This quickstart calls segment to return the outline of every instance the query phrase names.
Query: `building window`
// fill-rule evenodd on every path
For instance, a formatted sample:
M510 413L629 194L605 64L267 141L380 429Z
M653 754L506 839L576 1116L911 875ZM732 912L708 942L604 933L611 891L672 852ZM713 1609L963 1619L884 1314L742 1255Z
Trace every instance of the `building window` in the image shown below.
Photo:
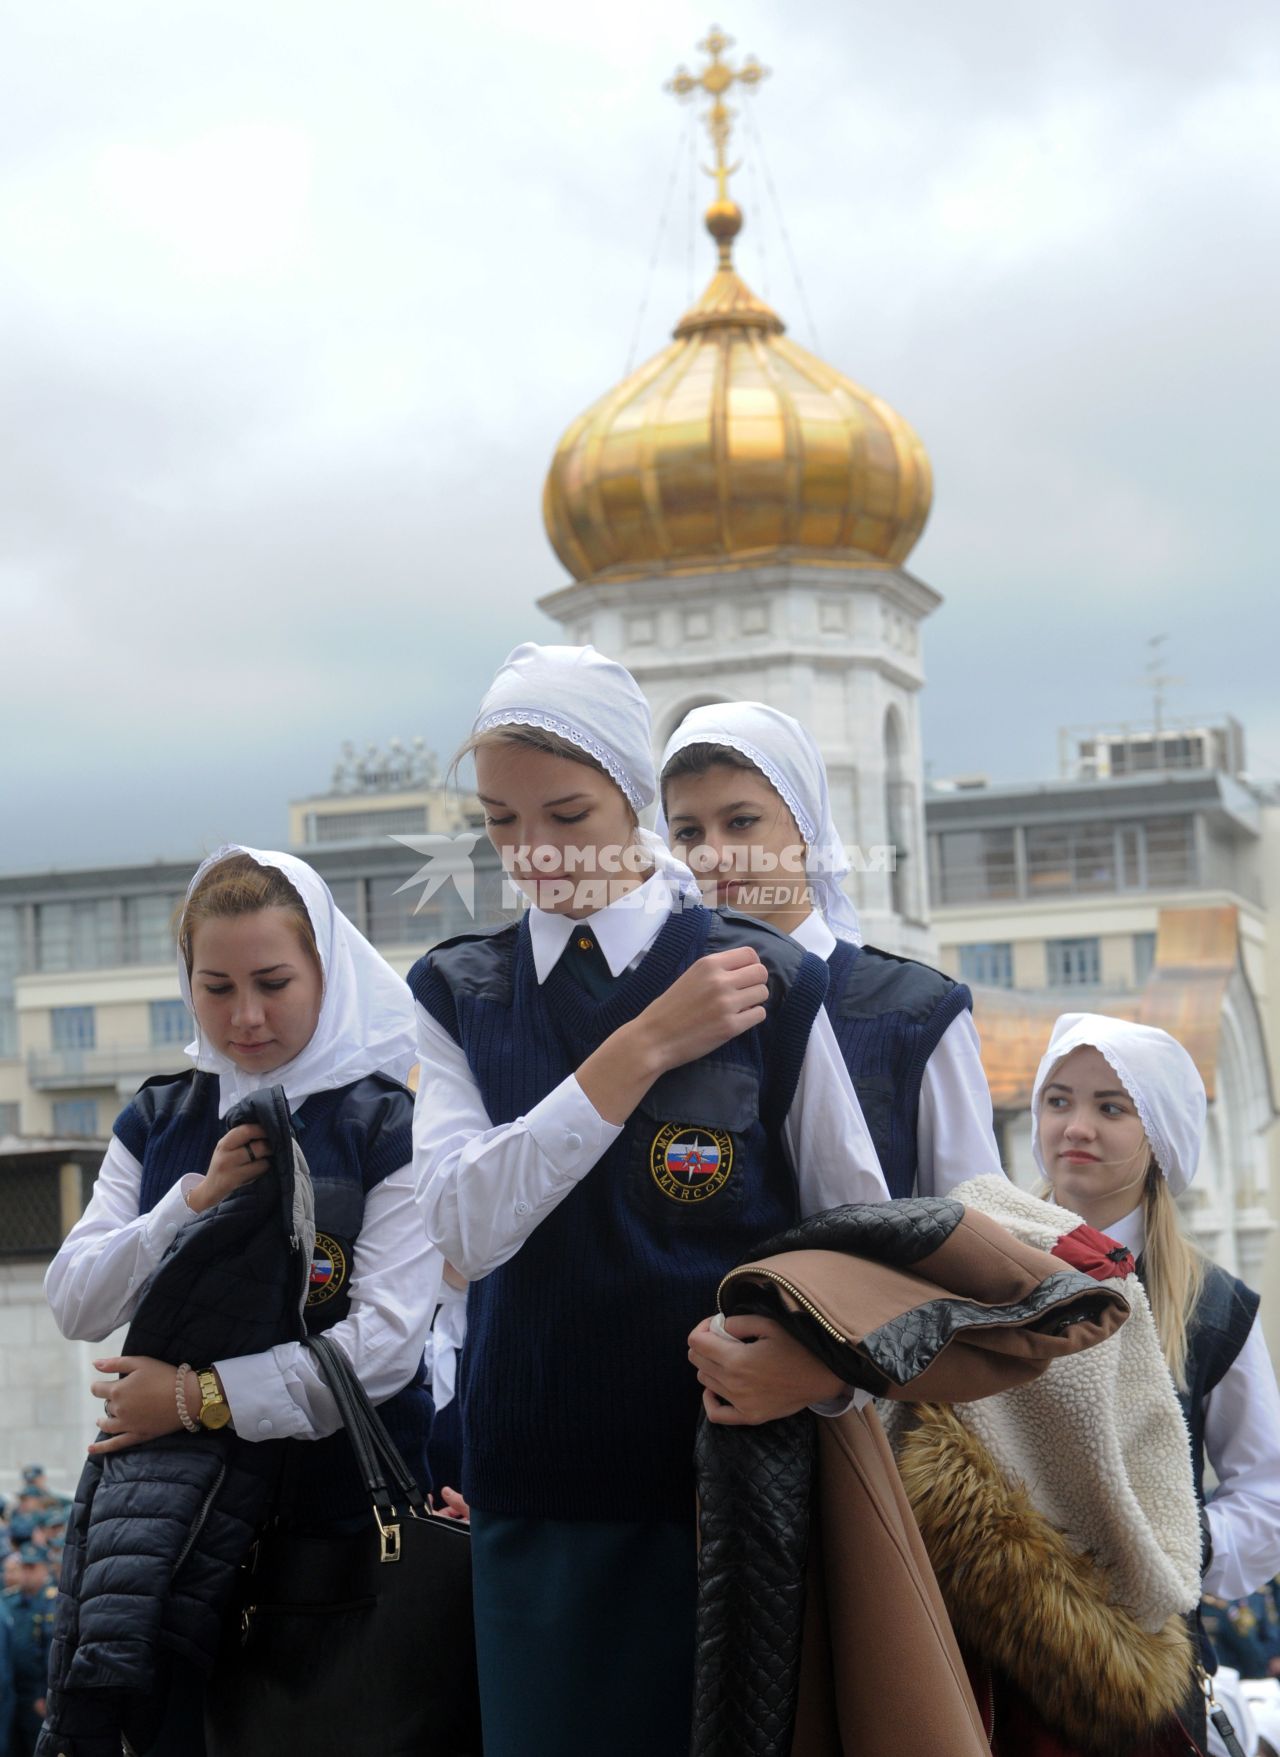
M62 971L105 967L121 962L114 899L106 899L40 904L35 908L36 966L40 971Z
M174 956L176 946L171 922L185 899L171 894L152 894L124 898L123 902L124 924L123 961L129 964L170 964Z
M1146 983L1153 969L1155 960L1156 934L1152 932L1133 934L1132 940L1134 975L1134 987L1141 987Z
M913 898L914 888L911 865L915 828L916 805L914 785L906 772L903 736L897 711L891 707L886 714L884 726L885 783L885 817L887 840L894 851L890 885L890 902L893 912L904 918L914 918Z
M1014 897L1017 893L1015 833L1012 829L941 832L937 839L942 903L953 904Z
M1113 826L1104 824L1029 826L1026 831L1027 880L1029 893L1113 891L1117 888L1116 861L1116 833Z
M403 891L404 879L373 877L368 880L368 918L367 937L376 945L431 945L470 924L465 921L459 926L454 925L456 894L452 886L447 885L421 908L417 907L422 894L419 885Z
M961 946L959 954L961 980L968 984L1007 988L1013 987L1012 948L1010 942L988 942Z
M1143 841L1140 825L1121 825L1118 833L1120 854L1119 861L1120 887L1124 889L1139 889L1142 885L1143 859Z
M157 1047L185 1045L190 1038L192 1030L191 1016L182 1000L167 999L150 1002L150 1024L151 1044Z
M19 1105L14 1102L0 1103L0 1137L7 1136L16 1136L19 1132Z
M308 841L313 845L338 842L368 841L396 835L424 834L427 824L426 806L392 807L346 812L318 812L307 816Z
M1118 776L1162 770L1192 770L1214 767L1207 738L1204 734L1162 734L1158 743L1153 735L1137 738L1105 740L1104 747L1109 753L1110 774Z
M50 1009L52 1048L61 1051L92 1050L95 1046L95 1009L91 1006L57 1007Z
M57 1249L62 1235L59 1192L60 1180L56 1169L19 1155L5 1165L4 1177L0 1179L0 1260L42 1257L46 1264Z
M1146 884L1149 889L1182 887L1196 882L1196 868L1193 820L1189 817L1148 820L1145 824L1146 844Z
M1027 826L1025 833L1028 894L1111 892L1120 889L1155 889L1194 884L1196 869L1192 819L1185 817L1154 819L1124 824L1088 823Z
M20 928L18 910L13 907L0 907L0 1060L16 1058L18 1051L17 1019L14 982L20 963Z
M364 879L354 877L332 877L327 881L336 906L341 913L358 929L363 931L364 909L363 889Z
M1100 940L1095 937L1050 940L1046 942L1048 980L1050 987L1094 987L1100 983Z
M55 1135L69 1137L95 1137L98 1130L98 1105L94 1099L68 1099L54 1102L52 1106L53 1131Z

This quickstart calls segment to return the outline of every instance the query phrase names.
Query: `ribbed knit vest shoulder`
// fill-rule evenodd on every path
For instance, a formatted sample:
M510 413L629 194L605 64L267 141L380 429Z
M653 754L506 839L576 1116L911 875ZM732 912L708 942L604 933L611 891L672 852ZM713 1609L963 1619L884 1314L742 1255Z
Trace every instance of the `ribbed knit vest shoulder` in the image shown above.
M412 1097L398 1082L375 1074L344 1088L312 1094L293 1115L293 1127L310 1171L315 1194L317 1237L304 1319L311 1335L326 1330L346 1316L350 1306L349 1281L367 1193L412 1159ZM142 1166L139 1211L148 1213L184 1174L203 1175L225 1127L218 1115L219 1084L215 1075L192 1071L147 1082L116 1120L113 1133ZM340 1431L319 1441L252 1442L282 1445L281 1514L295 1524L316 1525L349 1518L369 1509L346 1435ZM424 1488L431 1485L425 1456L433 1411L424 1362L420 1363L410 1383L378 1409L390 1433Z
M921 1086L927 1062L951 1023L962 1011L973 1008L970 989L924 964L896 956L869 945L859 947L841 939L829 957L830 979L825 1005L879 1157L891 1197L909 1197L915 1190L918 1172L917 1122Z
M409 974L414 996L462 1047L493 1125L529 1114L618 1029L636 1017L704 954L751 944L770 972L767 1022L654 1082L612 1146L536 1226L513 1258L471 1286L460 1392L464 1439L464 1492L475 1506L494 1513L550 1518L688 1520L694 1516L692 1449L701 1391L687 1360L687 1333L713 1311L720 1277L759 1241L797 1217L796 1185L780 1139L826 980L825 965L770 929L736 916L697 908L673 911L638 965L618 979L605 999L594 1001L562 963L538 984L527 920L488 936L467 936L434 949Z
M1191 1438L1193 1470L1197 1498L1204 1504L1203 1480L1205 1465L1205 1400L1235 1362L1250 1332L1260 1304L1260 1296L1247 1285L1216 1264L1209 1264L1197 1303L1188 1328L1187 1390L1178 1394Z

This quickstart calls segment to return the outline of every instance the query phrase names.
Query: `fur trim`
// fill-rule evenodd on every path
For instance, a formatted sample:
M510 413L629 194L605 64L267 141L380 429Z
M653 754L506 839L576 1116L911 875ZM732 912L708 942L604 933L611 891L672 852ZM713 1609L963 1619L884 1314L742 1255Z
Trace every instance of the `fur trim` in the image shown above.
M918 1404L899 1441L899 1469L960 1643L1010 1677L1048 1725L1074 1744L1103 1753L1126 1753L1148 1738L1184 1705L1192 1685L1193 1657L1187 1625L1176 1616L1155 1632L1144 1631L1127 1612L1108 1600L1106 1575L1039 1514L1022 1484L1007 1481L985 1447L950 1408Z

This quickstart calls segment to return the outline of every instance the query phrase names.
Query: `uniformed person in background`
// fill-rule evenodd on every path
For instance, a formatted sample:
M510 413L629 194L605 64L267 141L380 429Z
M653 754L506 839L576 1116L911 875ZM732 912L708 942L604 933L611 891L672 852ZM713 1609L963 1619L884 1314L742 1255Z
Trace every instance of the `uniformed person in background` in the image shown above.
M22 1471L22 1487L19 1498L34 1497L34 1504L27 1507L29 1511L38 1512L45 1509L67 1511L73 1503L71 1498L52 1489L48 1483L44 1465L37 1463L25 1465Z
M32 1757L45 1715L50 1642L52 1638L57 1588L51 1584L46 1551L29 1542L18 1552L20 1565L19 1584L15 1592L5 1594L5 1605L13 1626L13 1665L14 1709L11 1744L13 1757Z
M7 1600L7 1592L0 1595L0 1757L10 1757L13 1714L15 1706L13 1672L13 1623ZM19 1565L15 1554L15 1567Z
M1206 1595L1201 1605L1201 1626L1210 1639L1219 1662L1234 1669L1245 1679L1261 1679L1280 1675L1280 1603L1277 1599L1276 1584L1273 1580L1252 1595L1232 1601Z
M38 1542L37 1533L40 1529L34 1516L15 1512L9 1522L9 1546L16 1551L29 1542Z
M44 1497L30 1488L22 1488L16 1498L13 1519L29 1520L32 1529L42 1522L48 1510Z

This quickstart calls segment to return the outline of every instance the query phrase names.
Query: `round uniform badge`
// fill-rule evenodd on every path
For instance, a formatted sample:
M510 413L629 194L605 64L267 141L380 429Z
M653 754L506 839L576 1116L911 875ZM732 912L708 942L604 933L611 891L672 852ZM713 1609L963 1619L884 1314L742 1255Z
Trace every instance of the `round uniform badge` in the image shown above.
M315 1306L326 1302L341 1290L347 1279L347 1258L342 1246L328 1234L317 1231L312 1259L306 1305Z
M726 1185L733 1166L733 1147L731 1137L723 1131L689 1125L666 1124L655 1135L651 1150L651 1173L659 1189L672 1200L681 1203L700 1202L712 1197Z

